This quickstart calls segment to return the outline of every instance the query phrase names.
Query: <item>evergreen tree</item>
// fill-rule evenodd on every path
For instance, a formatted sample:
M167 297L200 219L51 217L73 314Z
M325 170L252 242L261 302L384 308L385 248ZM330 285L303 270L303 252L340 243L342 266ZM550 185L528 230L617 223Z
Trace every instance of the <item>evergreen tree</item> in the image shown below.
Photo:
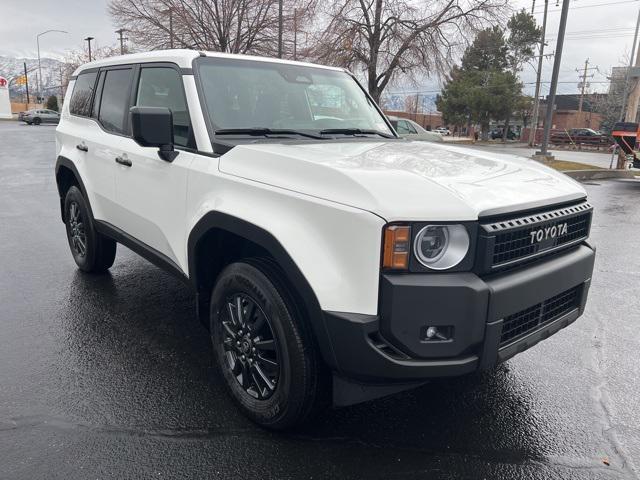
M58 100L56 96L50 96L47 98L46 105L46 109L55 111L57 112L59 107L58 106Z
M524 63L532 58L535 44L540 40L540 31L531 15L523 11L514 15L508 23L509 36L505 38L505 31L497 26L480 31L472 43L464 52L460 67L454 67L446 80L443 90L436 100L437 107L443 114L445 121L456 125L479 123L481 127L483 141L488 139L490 120L505 120L505 136L512 113L522 106L522 86L517 76Z

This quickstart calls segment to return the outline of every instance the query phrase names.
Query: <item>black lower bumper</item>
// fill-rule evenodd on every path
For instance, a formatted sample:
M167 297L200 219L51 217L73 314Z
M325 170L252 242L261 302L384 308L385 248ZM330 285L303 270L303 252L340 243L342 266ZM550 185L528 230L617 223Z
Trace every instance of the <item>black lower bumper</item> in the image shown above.
M382 275L380 316L325 312L326 324L337 362L336 374L341 378L372 385L419 382L435 377L456 376L491 367L534 345L575 321L584 310L595 257L594 249L584 244L570 251L519 269L483 278L470 273ZM427 326L436 326L449 335L442 339L427 339L424 334Z

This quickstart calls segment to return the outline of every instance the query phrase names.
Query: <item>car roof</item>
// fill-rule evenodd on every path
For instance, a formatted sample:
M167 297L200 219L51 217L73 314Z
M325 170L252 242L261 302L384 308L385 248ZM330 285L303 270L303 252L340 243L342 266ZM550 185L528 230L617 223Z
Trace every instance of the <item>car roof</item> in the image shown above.
M79 67L74 71L73 76L76 76L85 70L95 68L125 64L159 62L165 62L174 63L183 68L191 68L193 60L198 57L206 57L236 59L242 59L260 62L266 62L305 66L319 68L328 69L336 71L346 71L342 68L322 65L304 62L300 62L269 57L264 57L216 52L202 51L187 49L172 49L170 50L161 50L116 56L90 62Z

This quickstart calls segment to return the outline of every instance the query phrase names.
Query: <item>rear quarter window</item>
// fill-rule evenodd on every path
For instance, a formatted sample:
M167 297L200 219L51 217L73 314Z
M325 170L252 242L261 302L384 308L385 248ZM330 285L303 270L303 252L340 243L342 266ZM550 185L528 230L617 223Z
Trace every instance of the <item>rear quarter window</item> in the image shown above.
M74 86L69 108L71 114L81 116L90 116L91 112L91 102L95 87L97 72L90 72L86 73L81 73L77 78Z

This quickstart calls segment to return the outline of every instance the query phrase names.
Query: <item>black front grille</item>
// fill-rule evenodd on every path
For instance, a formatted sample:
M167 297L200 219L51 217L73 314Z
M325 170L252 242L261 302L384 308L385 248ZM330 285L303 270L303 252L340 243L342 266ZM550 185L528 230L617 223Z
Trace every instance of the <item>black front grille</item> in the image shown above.
M482 225L487 254L486 262L489 270L493 270L524 261L528 259L586 239L589 235L592 213L592 207L585 202L580 204L551 211L514 218Z
M551 322L572 311L579 308L581 299L582 285L579 285L528 308L504 318L503 323L501 339L501 345L505 344L526 335L539 327Z

